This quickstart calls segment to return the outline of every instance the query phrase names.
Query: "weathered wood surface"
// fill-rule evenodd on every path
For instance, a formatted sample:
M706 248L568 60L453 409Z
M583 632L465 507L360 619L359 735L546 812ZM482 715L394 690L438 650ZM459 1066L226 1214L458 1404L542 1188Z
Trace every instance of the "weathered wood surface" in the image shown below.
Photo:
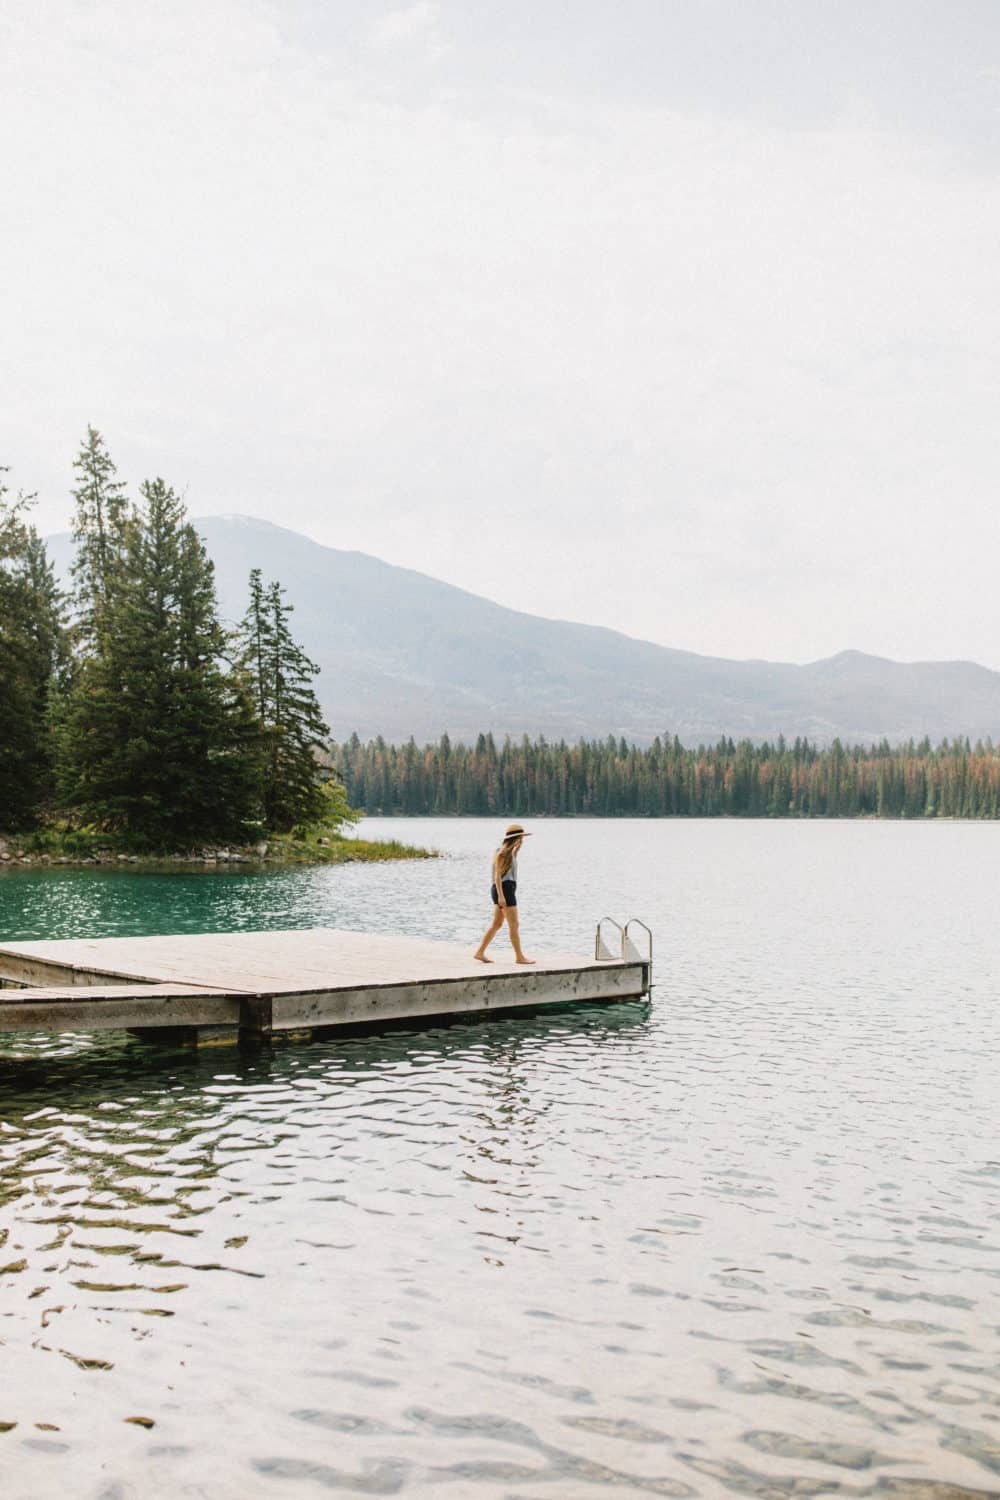
M238 996L201 987L172 984L137 984L85 985L80 983L63 986L21 988L0 990L0 1031L49 1030L80 1030L224 1026L239 1028L243 1003Z
M198 996L215 993L208 987L162 983L164 984L125 984L86 986L77 985L32 987L0 990L0 1005L23 1005L44 1000L85 1001L89 1003L100 1003L104 1001L147 998L161 1000L194 995ZM87 993L81 995L83 987Z
M543 955L535 966L518 966L500 950L494 964L479 964L464 945L329 929L306 930L16 943L0 946L0 976L33 988L0 990L0 1030L46 1027L53 1029L122 1026L233 1025L252 1032L364 1023L537 1005L622 999L646 993L650 980L643 962L599 962L571 955Z
M640 991L635 967L617 965L614 970L555 970L519 968L516 972L475 979L447 980L391 986L370 986L297 994L275 994L271 999L271 1031L279 1031L321 1026L371 1024L391 1013L396 1018L447 1016L559 1004L604 1002L637 997Z

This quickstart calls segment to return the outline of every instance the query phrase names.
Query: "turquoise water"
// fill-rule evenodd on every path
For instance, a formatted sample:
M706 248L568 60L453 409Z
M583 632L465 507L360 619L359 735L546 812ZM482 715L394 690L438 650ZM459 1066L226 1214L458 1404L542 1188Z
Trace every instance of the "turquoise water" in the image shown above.
M0 1475L4 1499L386 1495L524 1500L587 1496L906 1496L927 1500L1000 1494L1000 1194L995 1069L1000 1030L994 909L999 830L989 825L541 823L520 862L525 946L588 949L597 915L644 916L658 936L654 1003L437 1027L386 1036L170 1053L115 1035L7 1038L0 1046ZM0 878L0 930L6 938L329 925L477 940L494 828L468 820L410 824L371 821L367 831L438 844L448 856L433 863L255 873L6 872Z

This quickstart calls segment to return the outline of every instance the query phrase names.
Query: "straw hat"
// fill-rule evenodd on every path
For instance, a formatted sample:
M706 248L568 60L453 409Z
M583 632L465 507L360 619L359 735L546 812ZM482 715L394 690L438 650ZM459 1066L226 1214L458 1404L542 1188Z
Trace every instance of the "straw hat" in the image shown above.
M518 839L531 836L519 823L511 823L507 828L505 832L503 842L513 842Z

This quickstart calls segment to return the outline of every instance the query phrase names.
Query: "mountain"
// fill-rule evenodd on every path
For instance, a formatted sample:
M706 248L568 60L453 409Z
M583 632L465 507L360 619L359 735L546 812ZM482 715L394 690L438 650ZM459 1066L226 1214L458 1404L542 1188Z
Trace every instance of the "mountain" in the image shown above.
M604 628L540 618L509 609L419 573L358 553L323 547L302 535L254 518L230 515L198 518L195 523L215 563L222 614L235 622L245 610L248 574L254 566L283 584L294 607L294 633L323 671L316 688L335 737L384 735L390 741L436 739L443 731L466 742L481 732L561 738L620 736L643 744L666 731L690 745L727 735L757 739L803 735L819 743L919 739L1000 737L1000 674L970 662L899 663L850 650L808 665L712 658L636 640ZM48 539L59 574L68 573L71 540L65 535Z

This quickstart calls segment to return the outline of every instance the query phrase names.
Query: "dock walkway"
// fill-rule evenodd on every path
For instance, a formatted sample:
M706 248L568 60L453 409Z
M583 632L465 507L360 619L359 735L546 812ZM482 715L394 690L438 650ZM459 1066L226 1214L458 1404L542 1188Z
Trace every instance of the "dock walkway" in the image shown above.
M308 930L29 942L0 945L0 1031L193 1028L226 1028L248 1037L325 1027L391 1024L409 1020L571 1003L615 1001L644 996L650 988L650 964L633 959L596 960L564 955L544 955L530 968L501 960L485 965L475 961L465 946L426 940L320 928Z

